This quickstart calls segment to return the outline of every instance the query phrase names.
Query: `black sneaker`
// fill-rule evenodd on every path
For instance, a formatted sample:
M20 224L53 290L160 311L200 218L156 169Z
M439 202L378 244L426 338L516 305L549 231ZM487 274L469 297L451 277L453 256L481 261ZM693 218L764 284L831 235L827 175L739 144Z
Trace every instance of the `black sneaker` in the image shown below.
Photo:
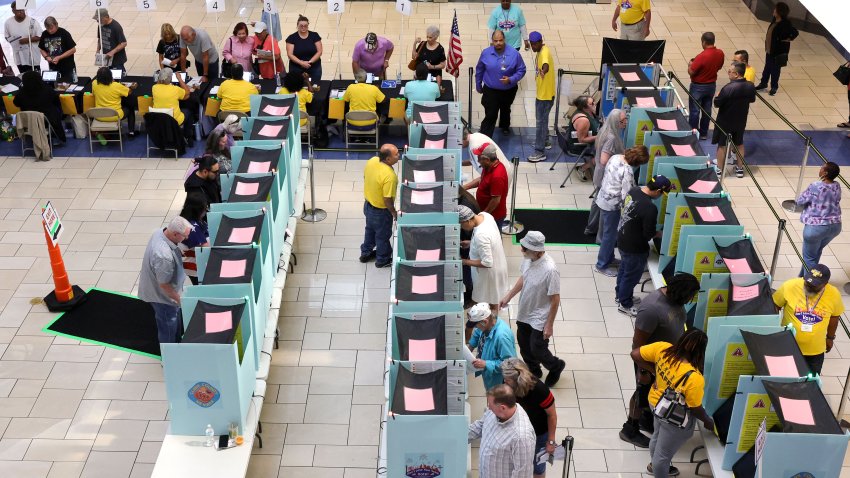
M769 92L769 96L775 96L775 95L777 91L778 90L772 89Z
M619 433L619 436L621 440L640 448L648 448L650 439L644 435L637 429L633 427L630 423L626 422Z
M767 84L760 84L755 87L756 91L760 91L766 89L767 89Z
M669 468L668 475L671 476L678 476L680 473L677 467L671 465ZM647 471L650 475L654 474L652 470L652 463L647 464Z
M389 266L392 264L392 260L389 260L385 262L376 262L375 265L376 268L384 268Z
M548 387L552 387L559 381L561 374L565 368L565 362L559 359L558 365L553 369L549 370L548 374L544 382Z
M372 250L370 253L362 255L358 258L361 263L366 263L375 258L376 256L376 251Z
M650 434L654 433L654 418L651 412L646 412L646 411L641 414L639 421L639 429L646 432Z

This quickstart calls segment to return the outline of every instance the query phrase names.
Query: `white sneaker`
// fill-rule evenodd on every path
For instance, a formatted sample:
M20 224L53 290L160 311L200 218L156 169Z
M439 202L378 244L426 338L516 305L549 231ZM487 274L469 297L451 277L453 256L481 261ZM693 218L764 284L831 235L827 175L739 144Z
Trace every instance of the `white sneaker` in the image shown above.
M631 317L636 317L637 313L636 307L633 306L629 308L627 308L622 305L618 305L618 312Z
M545 153L541 152L536 152L529 157L528 156L527 161L531 163L536 163L540 162L545 161L546 157Z

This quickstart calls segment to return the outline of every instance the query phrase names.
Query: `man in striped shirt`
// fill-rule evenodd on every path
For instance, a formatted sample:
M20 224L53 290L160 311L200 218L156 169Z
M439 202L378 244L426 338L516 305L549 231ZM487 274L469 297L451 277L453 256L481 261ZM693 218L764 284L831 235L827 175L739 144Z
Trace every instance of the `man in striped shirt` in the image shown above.
M511 387L502 384L492 387L487 393L487 403L488 409L481 419L469 425L468 439L470 442L481 437L479 455L479 478L532 478L536 438L532 425L525 411L517 405L516 398Z

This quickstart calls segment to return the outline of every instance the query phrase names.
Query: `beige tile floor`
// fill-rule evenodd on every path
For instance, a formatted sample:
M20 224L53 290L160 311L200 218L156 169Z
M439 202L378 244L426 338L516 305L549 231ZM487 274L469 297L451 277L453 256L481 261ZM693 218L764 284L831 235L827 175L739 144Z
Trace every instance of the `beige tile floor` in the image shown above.
M61 244L72 281L82 287L97 286L134 293L139 265L149 233L179 211L183 198L180 176L188 161L66 158L43 163L0 157L0 349L0 477L149 477L167 426L168 412L160 367L152 360L41 333L41 328L53 315L29 300L49 293L52 283L37 207L50 198L62 214L66 229ZM318 161L316 168L316 200L329 214L324 223L299 225L295 248L300 263L287 282L281 319L282 347L274 353L263 413L265 448L254 450L249 477L374 477L382 399L382 350L388 310L389 272L357 263L361 226L361 161ZM554 349L569 365L556 391L560 433L576 437L575 477L638 477L649 456L616 438L632 384L628 353L632 323L615 311L612 280L591 273L595 250L583 248L554 248L551 252L562 273L562 309L555 327ZM765 27L735 0L657 1L652 37L667 38L668 66L678 72L695 52L698 35L704 28L716 31L721 49L749 48L755 68L761 67L760 47ZM844 92L829 75L839 58L823 39L805 33L794 43L790 67L783 72L782 93L772 101L797 124L826 128L845 117ZM524 6L531 28L542 30L563 68L596 69L601 35L609 35L610 6L532 4ZM137 14L132 3L110 9L130 35L131 72L140 74L153 68L153 54L147 31L166 19L176 25L188 22L217 31L215 18L204 14L200 3L159 1L159 11L148 16ZM547 164L521 165L518 180L518 206L587 206L588 185L572 182L560 190L564 166L550 173ZM417 4L402 43L406 45L431 22L448 31L453 9L457 8L469 66L485 40L481 16L492 4ZM727 179L741 221L753 235L765 263L769 264L776 233L776 221L750 179ZM401 24L390 3L349 3L342 28L344 71L352 43L370 29L398 38ZM36 16L53 15L77 37L81 73L92 73L87 64L96 42L87 1L42 2ZM802 231L795 215L783 213L778 203L794 194L796 168L756 168L757 177L775 210L786 220L797 245ZM323 3L279 2L287 25L301 12L313 18L313 27L326 37L325 72L335 68L335 20L325 15ZM836 408L850 361L850 341L842 332L824 367L824 392ZM842 233L828 249L824 261L832 267L836 286L848 280L850 232ZM787 241L783 241L776 277L780 280L793 276L800 264ZM514 125L525 125L533 109L533 93L527 83L522 91L524 108L515 108ZM753 127L780 128L778 120L757 103L750 118ZM221 39L239 14L239 5L231 2L218 24ZM482 384L473 380L471 399L475 418L483 412ZM519 251L505 240L513 275L519 263ZM685 476L693 476L693 466L681 464L689 445L677 458ZM251 2L247 11L254 17L260 5Z

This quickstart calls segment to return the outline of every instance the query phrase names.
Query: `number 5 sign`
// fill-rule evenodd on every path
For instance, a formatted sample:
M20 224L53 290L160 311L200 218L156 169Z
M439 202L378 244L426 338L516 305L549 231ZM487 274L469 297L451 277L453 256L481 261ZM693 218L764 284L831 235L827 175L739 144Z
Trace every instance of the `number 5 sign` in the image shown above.
M142 11L153 11L157 10L156 0L137 0L136 2L137 6L137 10Z
M106 8L110 5L109 4L108 0L90 0L90 8L94 9L101 8Z
M263 0L263 8L265 12L270 13L277 13L277 10L278 11L276 7L275 0Z
M226 10L225 0L206 0L206 9L207 13L216 13L225 12Z
M345 0L328 0L327 4L328 6L328 15L337 15L345 12Z

